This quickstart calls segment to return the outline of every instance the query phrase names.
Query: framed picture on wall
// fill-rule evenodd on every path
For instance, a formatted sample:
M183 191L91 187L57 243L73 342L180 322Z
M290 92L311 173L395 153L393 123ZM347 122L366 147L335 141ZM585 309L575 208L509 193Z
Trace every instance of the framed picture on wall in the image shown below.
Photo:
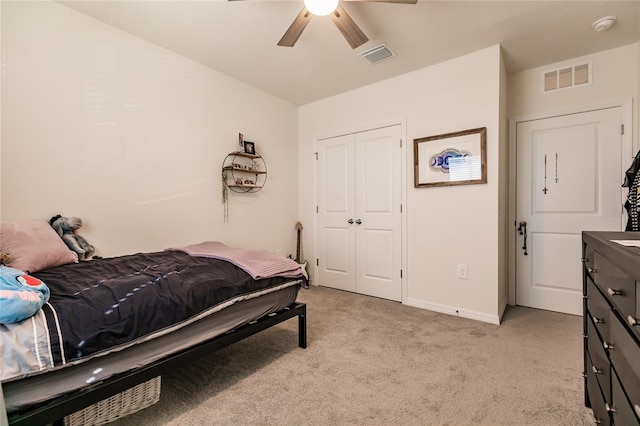
M430 187L460 185L477 184L487 183L486 156L486 127L483 127L456 132L414 139L414 187Z
M255 155L255 146L253 142L245 141L244 144L244 151L246 154Z

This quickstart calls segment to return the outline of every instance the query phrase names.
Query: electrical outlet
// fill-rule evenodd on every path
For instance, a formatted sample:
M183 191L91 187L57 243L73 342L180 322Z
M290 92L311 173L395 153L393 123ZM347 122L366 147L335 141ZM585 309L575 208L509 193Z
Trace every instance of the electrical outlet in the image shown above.
M457 278L462 279L468 279L468 273L467 264L457 264Z

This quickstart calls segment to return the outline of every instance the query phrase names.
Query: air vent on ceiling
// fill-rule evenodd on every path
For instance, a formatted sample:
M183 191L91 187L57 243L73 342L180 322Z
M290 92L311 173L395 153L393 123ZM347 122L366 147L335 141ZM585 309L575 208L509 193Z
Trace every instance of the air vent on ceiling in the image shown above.
M393 56L395 56L395 53L391 51L387 45L384 43L359 54L368 60L372 64Z
M566 89L582 85L587 85L591 83L592 76L591 63L587 62L572 66L561 67L558 69L543 71L543 91L545 93L562 89Z

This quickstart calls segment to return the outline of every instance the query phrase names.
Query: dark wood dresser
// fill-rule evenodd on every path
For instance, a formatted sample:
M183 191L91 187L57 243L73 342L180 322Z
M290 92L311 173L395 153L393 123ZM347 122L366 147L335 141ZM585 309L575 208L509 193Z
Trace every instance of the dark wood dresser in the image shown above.
M582 233L583 250L584 350L585 405L592 408L596 423L622 425L640 425L640 248L620 245L610 240L640 240L640 232L586 232Z

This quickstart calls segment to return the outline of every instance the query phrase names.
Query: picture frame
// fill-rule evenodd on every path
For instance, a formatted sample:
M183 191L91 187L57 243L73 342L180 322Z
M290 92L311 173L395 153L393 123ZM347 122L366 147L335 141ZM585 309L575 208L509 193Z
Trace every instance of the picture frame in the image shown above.
M256 154L255 149L255 145L253 142L245 141L244 142L244 150L245 154L254 155Z
M239 147L240 149L244 149L244 137L243 133L239 133L238 136Z
M461 131L414 139L414 187L434 187L477 184L487 184L486 153L486 127Z

